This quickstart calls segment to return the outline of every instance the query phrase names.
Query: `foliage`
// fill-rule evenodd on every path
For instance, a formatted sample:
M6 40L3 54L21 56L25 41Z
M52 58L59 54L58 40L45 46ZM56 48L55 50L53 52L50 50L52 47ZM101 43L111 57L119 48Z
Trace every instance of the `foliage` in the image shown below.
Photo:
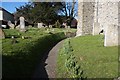
M61 22L62 24L62 19L64 15L66 21L67 19L71 20L67 22L69 22L69 25L73 17L74 18L76 16L77 12L77 2L74 0L71 1L73 2L62 2L63 1L61 0L61 2L52 2L53 1L49 2L34 2L34 0L31 0L31 2L24 4L26 5L21 6L18 8L15 9L18 10L14 13L16 21L17 20L18 20L20 16L26 17L25 18L25 20L31 23L35 23L42 22L46 24L47 25L52 24L56 24L54 23L58 20L61 21L60 24Z
M23 6L22 6L19 8L17 8L17 12L15 14L16 17L24 16L26 20L32 22L33 23L42 22L46 24L47 25L56 23L54 22L57 21L59 16L58 13L61 8L62 5L58 2L59 3L53 2L32 2L27 4Z
M26 17L25 18L25 20L29 21L31 24L33 20L34 19L30 16L34 15L32 14L33 4L29 2L29 3L24 4L26 5L21 6L18 8L16 8L16 12L14 13L15 19L16 20L18 21L20 16Z
M66 2L68 1L63 1L62 3L63 7L61 11L61 13L63 13L67 18L67 16L71 17L75 17L77 14L77 7L76 9L77 5L77 1L76 0L72 0L70 1Z
M65 58L65 63L64 63L67 70L68 74L70 77L71 78L76 78L83 79L84 78L83 73L83 71L80 66L77 62L76 58L74 56L72 46L70 44L70 39L67 39L64 43L63 51L65 52L61 52L60 55L65 57L66 59Z
M78 12L76 11L78 11L77 7L78 5L76 0L72 0L70 1L66 2L68 1L64 1L61 3L63 7L61 10L61 12L65 17L67 19L65 19L67 22L68 26L71 26L71 21L76 17Z

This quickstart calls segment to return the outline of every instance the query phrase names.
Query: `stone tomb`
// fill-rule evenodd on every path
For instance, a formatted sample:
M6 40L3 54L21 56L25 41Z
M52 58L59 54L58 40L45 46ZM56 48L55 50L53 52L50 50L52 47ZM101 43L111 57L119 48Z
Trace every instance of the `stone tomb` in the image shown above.
M116 46L120 45L119 38L120 40L120 26L116 25L112 25L114 24L107 26L105 30L105 37L104 42L104 46Z
M20 17L20 31L25 32L26 30L25 25L25 21L24 17Z
M12 21L8 21L8 27L9 25L10 29L14 29L15 27L15 25L10 22Z

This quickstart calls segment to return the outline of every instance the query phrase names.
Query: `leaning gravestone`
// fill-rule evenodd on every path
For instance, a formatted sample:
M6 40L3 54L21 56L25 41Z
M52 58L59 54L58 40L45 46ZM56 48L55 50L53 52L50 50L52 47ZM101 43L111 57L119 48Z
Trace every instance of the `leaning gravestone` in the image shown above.
M14 29L15 27L15 25L10 22L12 21L8 21L8 27L9 25L10 29Z
M43 23L38 23L38 28L42 28L43 27Z
M5 38L5 34L3 30L2 29L1 27L0 29L0 39L4 39Z
M114 24L107 26L105 30L105 37L104 42L104 46L116 46L120 45L119 39L120 37L120 26L116 25L112 25Z
M26 30L25 25L25 21L24 17L20 17L20 31L25 32Z

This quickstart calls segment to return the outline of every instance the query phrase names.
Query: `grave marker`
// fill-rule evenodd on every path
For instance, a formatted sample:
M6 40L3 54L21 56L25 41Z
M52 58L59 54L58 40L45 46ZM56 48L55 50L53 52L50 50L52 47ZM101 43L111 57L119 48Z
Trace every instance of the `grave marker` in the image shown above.
M26 30L25 25L25 21L24 17L20 17L20 31L25 32Z
M38 28L42 28L43 27L43 23L38 23Z

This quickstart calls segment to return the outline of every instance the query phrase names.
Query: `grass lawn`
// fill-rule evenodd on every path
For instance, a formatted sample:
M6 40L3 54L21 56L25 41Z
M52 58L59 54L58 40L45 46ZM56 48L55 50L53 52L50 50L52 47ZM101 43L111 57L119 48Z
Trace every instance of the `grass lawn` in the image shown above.
M4 29L4 30L6 37L5 39L2 39L2 43L1 42L0 44L2 44L2 62L3 69L2 73L3 79L6 78L31 78L40 60L40 59L47 50L56 44L56 43L65 38L64 31L66 30L62 29L59 29L55 28L54 31L48 31L44 28L39 29L37 28L30 28L26 33L20 32L17 30L8 29ZM12 45L12 41L11 36L14 36L17 41L17 43L13 44ZM21 38L22 36L27 37L27 39L23 39ZM71 30L74 31L76 30Z
M71 38L70 41L70 45L72 46L73 50L73 52L69 54L73 54L75 57L76 61L78 61L77 64L80 65L81 70L83 70L84 76L88 78L111 78L118 77L118 47L104 47L104 37L103 35L99 35L93 36L89 35L87 36L83 36L75 38ZM64 54L64 49L62 48L61 47L57 62L57 77L70 78L70 74L69 71L66 70L66 68L65 64L66 58Z

